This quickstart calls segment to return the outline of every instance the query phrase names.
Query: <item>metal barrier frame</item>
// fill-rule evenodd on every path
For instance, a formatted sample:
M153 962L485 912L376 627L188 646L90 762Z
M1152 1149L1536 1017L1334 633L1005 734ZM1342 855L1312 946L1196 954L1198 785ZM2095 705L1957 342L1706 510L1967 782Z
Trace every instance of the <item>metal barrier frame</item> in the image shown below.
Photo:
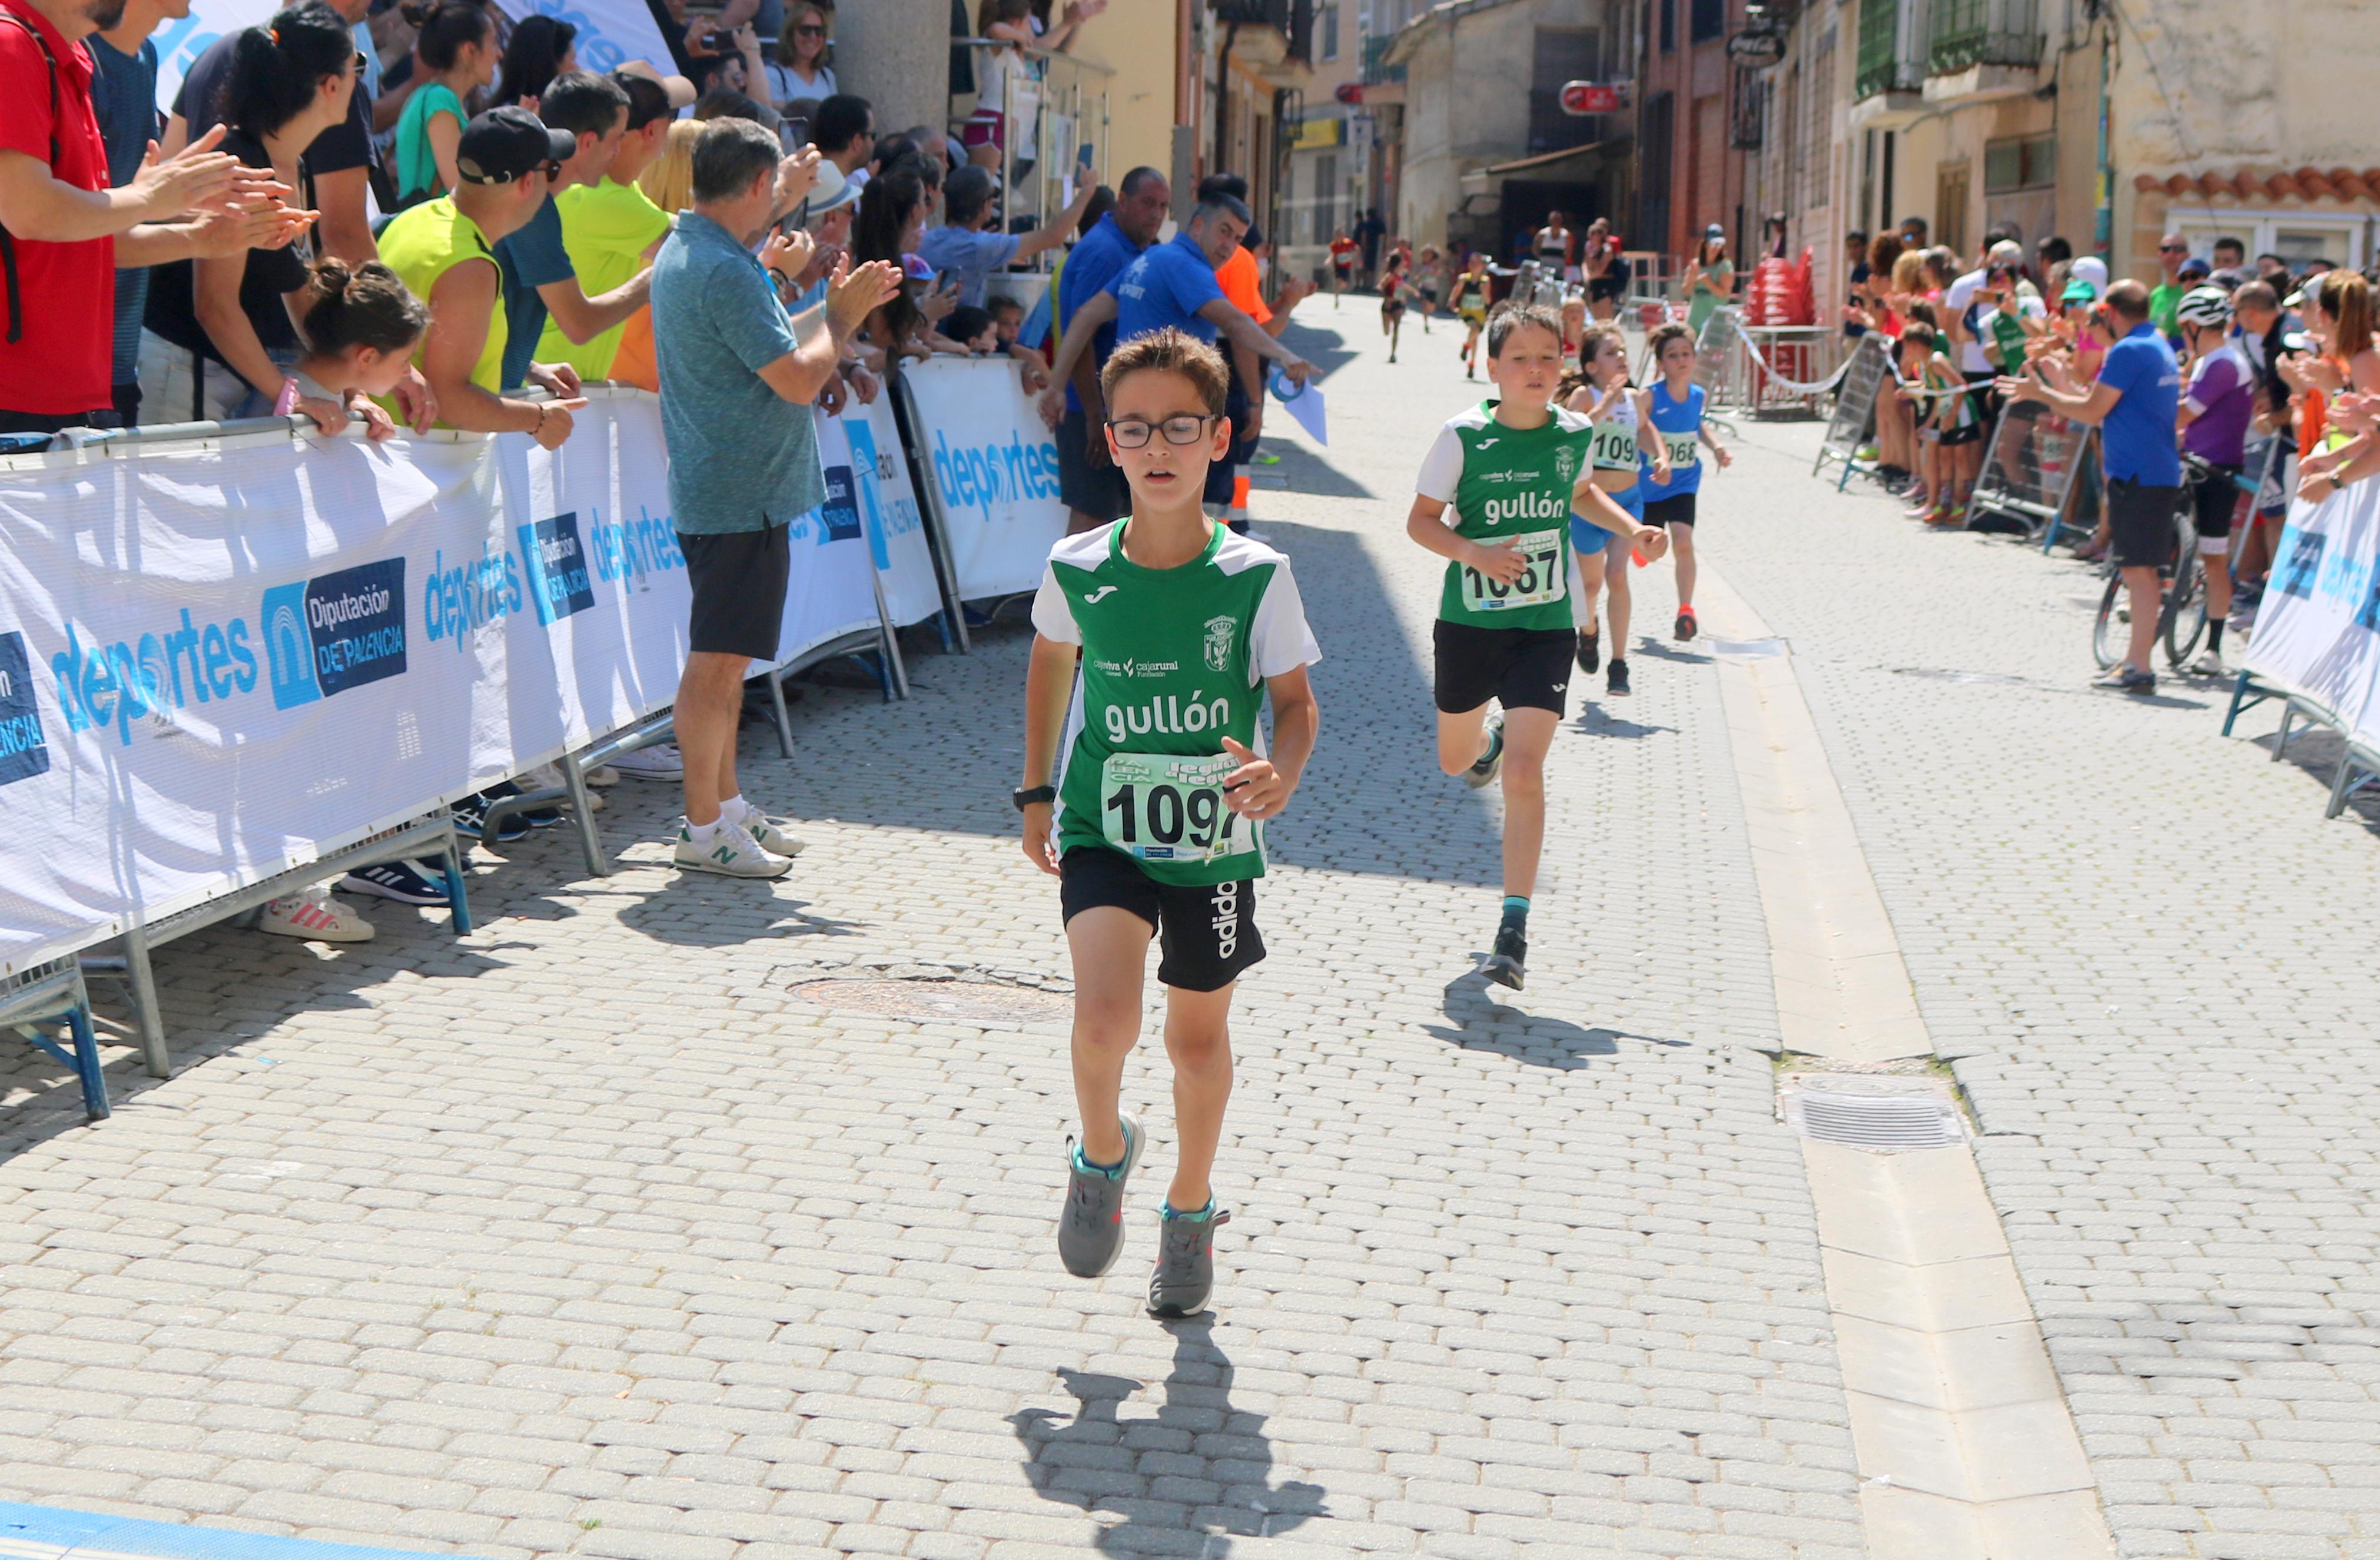
M1838 483L1839 494L1846 490L1852 474L1874 475L1876 463L1858 460L1856 453L1876 418L1876 404L1888 382L1897 386L1900 381L1879 333L1866 332L1847 357L1836 392L1834 404L1811 475L1819 476L1830 458L1840 462L1842 469ZM1845 392L1857 370L1860 359L1872 345L1881 360L1876 382L1858 426L1838 438L1838 428L1842 425Z
M365 866L419 859L442 859L449 898L450 926L455 935L467 935L471 928L461 847L450 816L443 810L435 816L370 833L347 846L323 851L316 858L156 920L128 927L120 937L124 952L117 957L79 956L81 972L123 982L128 992L148 1073L162 1079L173 1076L151 959L154 948L216 923L261 910L271 900Z
M0 1029L14 1029L30 1044L69 1068L77 1076L87 1121L103 1120L112 1114L91 1015L90 1003L81 968L76 957L67 957L0 979ZM38 1025L63 1024L71 1053L38 1031Z
M1973 530L1976 518L1983 514L2001 514L2024 524L2027 536L2046 534L2043 551L2053 545L2072 505L2084 458L2096 453L2098 430L2095 424L2082 424L2083 433L2069 460L2056 503L2011 496L2004 487L1986 485L1990 474L2001 469L1998 459L2003 436L2012 420L2004 407L1994 422L1984 450L1975 484L1968 497L1966 529Z

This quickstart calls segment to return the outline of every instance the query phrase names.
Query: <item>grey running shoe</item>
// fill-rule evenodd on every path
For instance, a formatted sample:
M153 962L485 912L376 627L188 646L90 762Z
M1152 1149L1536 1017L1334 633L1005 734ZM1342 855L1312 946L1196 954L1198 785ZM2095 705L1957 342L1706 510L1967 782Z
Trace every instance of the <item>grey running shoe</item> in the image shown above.
M1489 716L1488 724L1488 744L1481 756L1463 774L1464 783L1473 788L1482 788L1493 783L1500 772L1504 754L1504 717L1500 711Z
M1205 1210L1196 1214L1180 1214L1168 1207L1160 1215L1160 1250L1151 1275L1148 1306L1150 1315L1164 1319L1178 1319L1194 1314L1205 1308L1213 1287L1212 1232L1232 1219L1229 1211L1217 1211L1211 1200Z
M1111 1170L1087 1167L1078 1150L1069 1150L1069 1188L1058 1226L1058 1243L1062 1261L1069 1273L1080 1277L1097 1277L1109 1271L1122 1251L1124 1233L1122 1218L1126 1185L1142 1149L1143 1134L1135 1116L1120 1112L1119 1120L1126 1146L1123 1163Z
M1495 940L1493 951L1482 968L1488 980L1517 991L1524 988L1526 943L1524 934L1518 926L1508 923L1500 927Z

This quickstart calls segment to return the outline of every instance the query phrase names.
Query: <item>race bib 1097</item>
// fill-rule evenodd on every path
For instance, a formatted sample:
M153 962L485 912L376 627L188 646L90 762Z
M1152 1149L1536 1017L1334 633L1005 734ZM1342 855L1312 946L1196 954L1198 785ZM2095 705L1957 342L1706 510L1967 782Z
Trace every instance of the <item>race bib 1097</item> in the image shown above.
M1639 465L1636 435L1633 429L1623 425L1607 423L1595 425L1591 432L1589 452L1591 463L1597 469L1635 470Z
M1110 845L1136 859L1198 862L1255 850L1254 831L1223 804L1222 781L1240 766L1229 754L1193 756L1114 752L1104 761L1101 788L1103 831Z

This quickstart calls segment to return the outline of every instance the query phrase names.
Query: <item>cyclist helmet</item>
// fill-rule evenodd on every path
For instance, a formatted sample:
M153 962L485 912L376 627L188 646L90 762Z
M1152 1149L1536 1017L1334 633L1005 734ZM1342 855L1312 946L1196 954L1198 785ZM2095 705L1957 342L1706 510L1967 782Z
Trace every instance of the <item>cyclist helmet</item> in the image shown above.
M2180 300L2176 310L2176 320L2182 324L2219 327L2229 325L2234 314L2230 298L2220 287L2203 286L2192 289Z

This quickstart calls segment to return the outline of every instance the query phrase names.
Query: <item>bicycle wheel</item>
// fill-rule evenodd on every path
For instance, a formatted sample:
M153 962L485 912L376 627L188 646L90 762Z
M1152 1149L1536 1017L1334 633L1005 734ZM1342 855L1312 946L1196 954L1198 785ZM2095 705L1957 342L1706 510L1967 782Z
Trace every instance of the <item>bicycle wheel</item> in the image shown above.
M2102 671L2111 667L2129 651L2130 612L2119 570L2110 567L2107 571L2107 585L2095 622L2093 635L2093 653Z
M2178 672L2185 669L2207 631L2206 583L2192 529L2187 539L2161 612L2161 633L2168 664Z

